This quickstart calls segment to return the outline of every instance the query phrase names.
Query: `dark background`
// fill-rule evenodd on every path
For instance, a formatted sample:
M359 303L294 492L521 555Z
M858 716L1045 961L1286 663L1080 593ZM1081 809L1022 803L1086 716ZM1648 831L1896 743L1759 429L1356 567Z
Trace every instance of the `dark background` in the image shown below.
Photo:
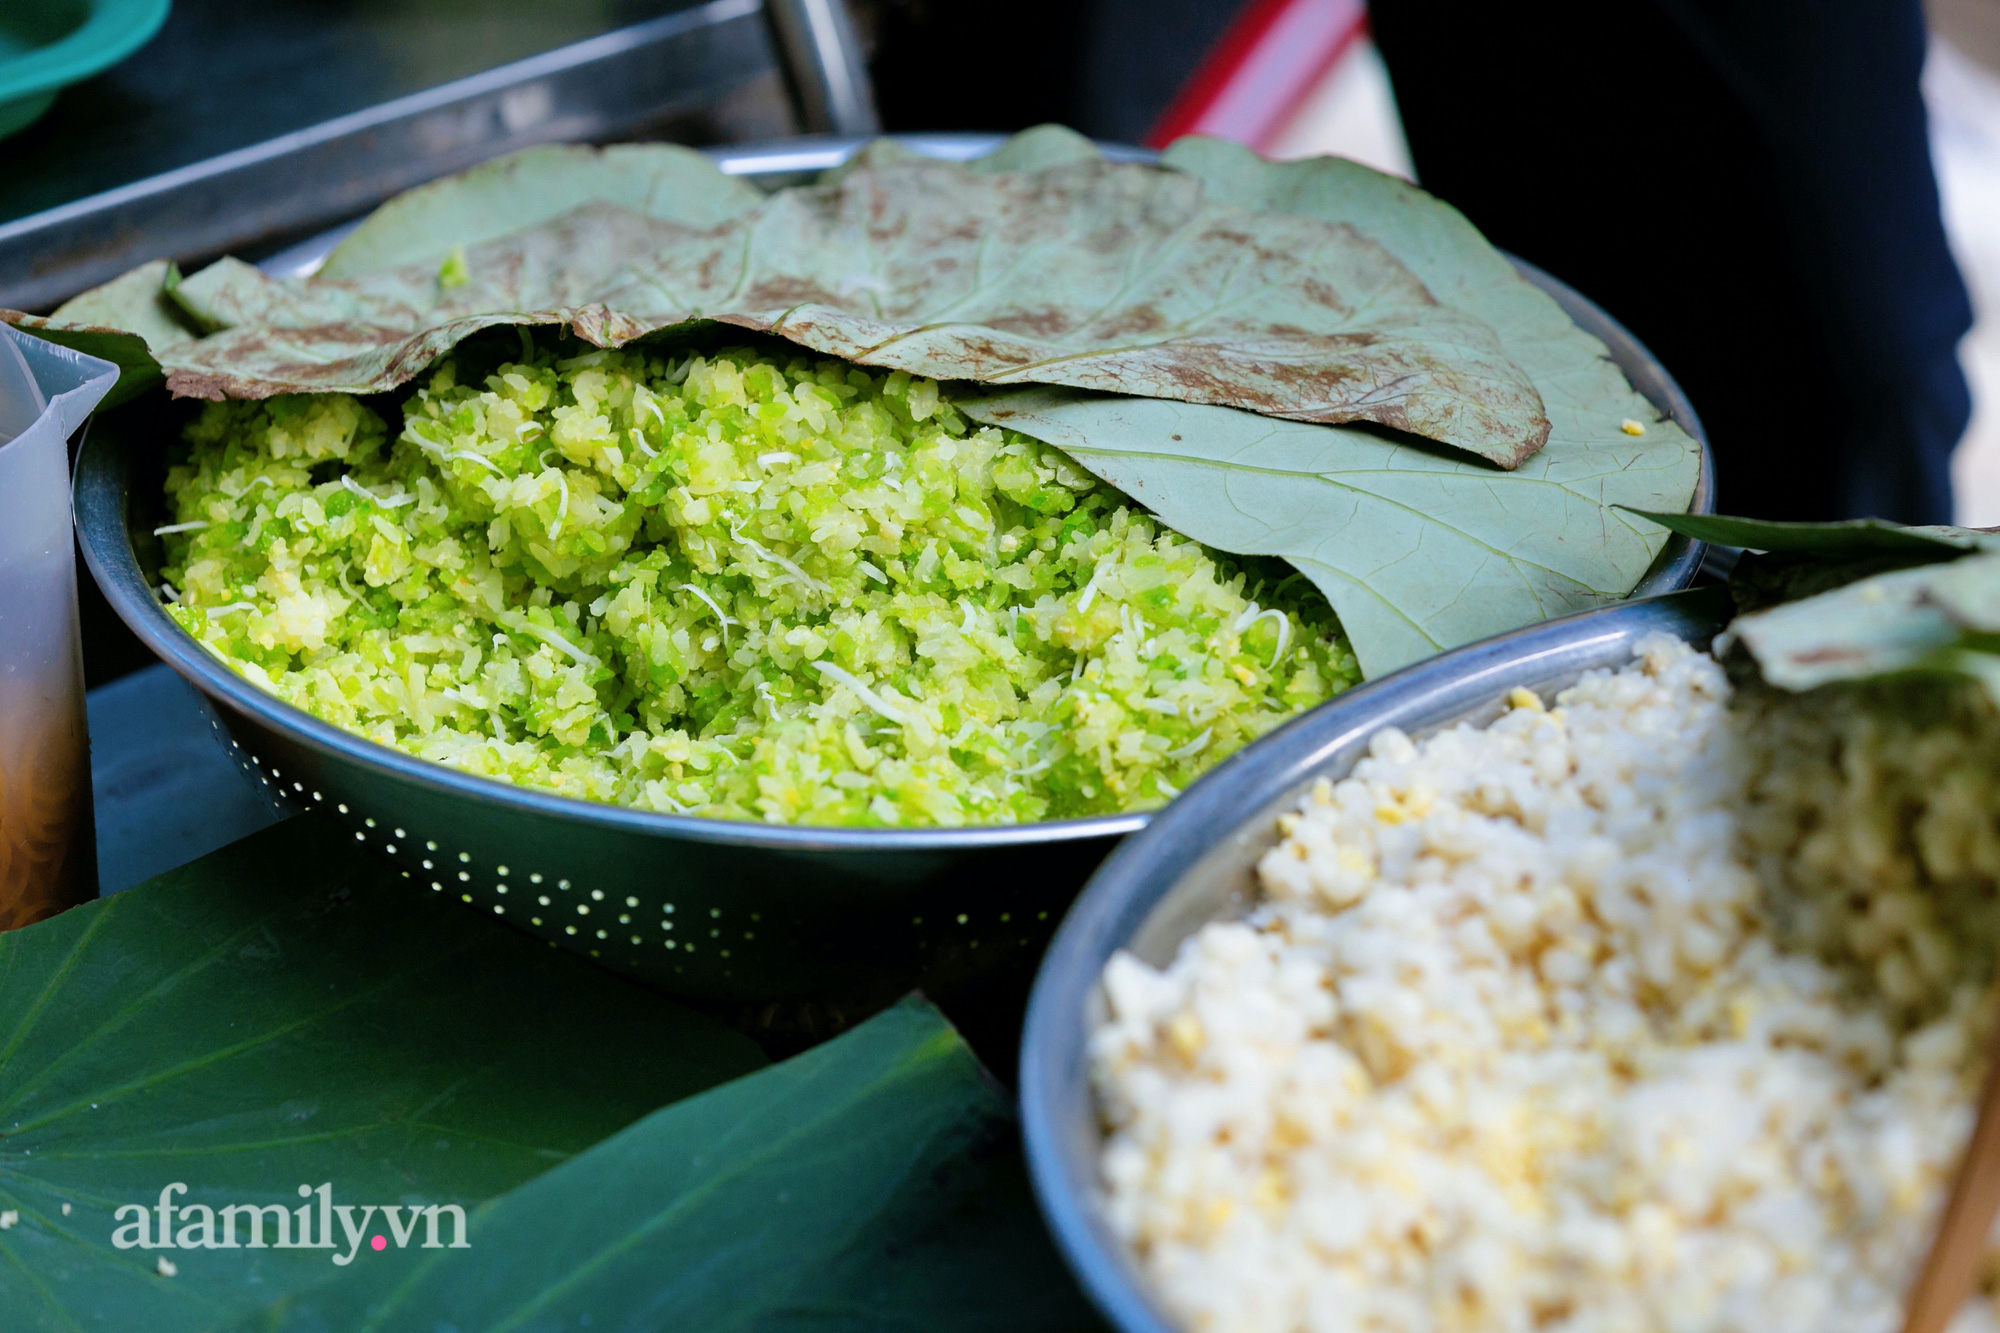
M1066 123L1096 138L1138 143L1245 4L1238 0L1026 0L989 4L976 0L876 0L856 8L872 31L877 102L888 130L1010 130L1050 121Z

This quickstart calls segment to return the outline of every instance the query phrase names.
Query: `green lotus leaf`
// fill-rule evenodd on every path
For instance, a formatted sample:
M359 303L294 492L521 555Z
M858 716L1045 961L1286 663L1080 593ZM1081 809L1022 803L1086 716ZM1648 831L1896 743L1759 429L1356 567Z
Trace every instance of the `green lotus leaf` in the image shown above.
M180 279L178 268L165 259L147 263L110 282L74 299L46 318L0 309L0 320L47 340L112 362L121 369L120 381L100 405L100 410L112 408L158 386L163 379L157 356L198 336L192 322L170 295Z
M200 1209L216 1227L228 1206L308 1208L317 1228L319 1199L301 1200L298 1187L328 1185L332 1204L473 1206L511 1190L664 1105L760 1067L764 1057L745 1037L576 959L412 888L328 823L306 816L280 824L166 876L0 938L0 1218L0 1325L12 1333L93 1329L191 1333L226 1322L340 1270L341 1235L329 1249L276 1247L248 1248L247 1219L236 1249L162 1247L149 1224L150 1248L119 1245L120 1207L157 1208L162 1191L176 1183L174 1231L200 1243Z
M886 145L820 183L783 190L742 214L690 165L667 173L603 159L586 169L565 157L504 161L394 201L351 238L323 276L278 280L232 259L218 262L169 292L207 336L152 349L177 395L250 398L284 392L385 390L405 382L466 336L488 326L561 324L600 347L708 320L775 335L847 360L934 377L997 384L1041 383L1235 407L1308 422L1365 421L1454 445L1512 468L1539 449L1551 428L1535 386L1478 316L1436 298L1384 244L1343 221L1235 206L1183 171L1108 161L1047 130L1003 147L998 158L1034 169L994 170L922 158ZM562 163L569 188L538 200L516 200L534 166ZM525 226L515 222L588 194L590 199ZM627 188L588 186L623 169L634 177ZM693 192L700 207L679 205L676 192Z
M1652 526L1617 510L1617 504L1683 504L1691 486L1691 445L1666 449L1630 437L1589 448L1558 439L1511 473L1447 452L1357 428L1285 422L1227 409L1043 389L955 400L967 415L1044 439L1155 512L1175 531L1226 551L1282 556L1313 581L1332 604L1369 679L1458 645L1629 593L1655 557L1661 540Z
M1165 162L1200 178L1211 192L1251 208L1288 211L1355 228L1381 242L1434 293L1498 332L1508 359L1530 374L1552 425L1546 446L1513 472L1363 428L1283 423L1224 408L1040 390L962 399L967 414L1042 438L1159 513L1176 531L1227 551L1283 556L1310 577L1332 603L1367 675L1374 677L1453 646L1628 595L1660 552L1666 533L1623 509L1684 510L1699 476L1699 446L1632 387L1599 341L1580 328L1454 210L1408 184L1338 158L1275 165L1219 140L1183 139L1167 151Z
M798 1329L1019 1331L1099 1328L1048 1242L1028 1193L1006 1102L965 1045L931 1005L912 999L801 1056L667 1108L470 1215L467 1250L393 1248L243 1321L234 1333L322 1333L453 1328L545 1333L577 1329Z
M413 266L436 269L452 252L550 221L573 208L596 202L610 203L648 217L693 228L709 228L754 210L765 199L762 191L719 170L705 154L675 144L629 144L598 148L570 145L547 145L526 149L403 193L378 208L329 255L318 276L346 279Z

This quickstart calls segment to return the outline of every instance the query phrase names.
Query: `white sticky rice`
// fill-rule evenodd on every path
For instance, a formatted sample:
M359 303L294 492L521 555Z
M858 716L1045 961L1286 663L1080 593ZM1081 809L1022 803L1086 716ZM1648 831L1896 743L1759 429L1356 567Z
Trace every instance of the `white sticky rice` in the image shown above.
M1995 1006L1990 991L2000 908L2000 717L1977 691L1890 686L1783 696L1756 686L1737 702L1715 661L1659 636L1624 671L1592 673L1548 707L1523 690L1488 728L1459 727L1418 743L1388 730L1348 779L1316 789L1259 867L1264 899L1249 920L1205 926L1162 972L1121 954L1103 976L1110 1017L1093 1039L1094 1076L1108 1137L1101 1164L1110 1215L1165 1305L1187 1329L1506 1333L1892 1333L1969 1129ZM1995 1329L2000 1251L1953 1333Z

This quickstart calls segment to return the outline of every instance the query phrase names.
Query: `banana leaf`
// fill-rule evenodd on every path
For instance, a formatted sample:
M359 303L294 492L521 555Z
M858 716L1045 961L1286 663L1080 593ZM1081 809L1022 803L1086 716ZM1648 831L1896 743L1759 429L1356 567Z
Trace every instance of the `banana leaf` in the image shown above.
M1852 581L1835 589L1737 617L1728 629L1723 647L1736 642L1751 654L1766 681L1787 690L1804 691L1828 684L1907 674L1952 674L1972 676L2000 703L2000 550L1990 550L1949 561L1895 570Z
M2000 534L1990 530L1944 526L1903 526L1875 518L1824 523L1784 522L1717 515L1645 512L1640 515L1666 528L1703 541L1761 552L1825 558L1846 558L1876 555L1907 555L1916 559L1950 559L1979 548L2000 548Z

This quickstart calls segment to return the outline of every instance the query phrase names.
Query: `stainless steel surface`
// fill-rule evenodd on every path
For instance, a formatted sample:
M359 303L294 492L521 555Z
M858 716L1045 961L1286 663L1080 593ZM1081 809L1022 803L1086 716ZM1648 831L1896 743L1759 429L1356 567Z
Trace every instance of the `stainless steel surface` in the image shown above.
M790 74L806 131L842 135L872 135L880 130L869 73L845 0L766 0L767 8Z
M139 54L64 92L47 118L7 141L7 172L0 174L1 224L519 61L688 9L704 0L469 0L173 0L165 24ZM746 139L789 132L769 127ZM70 0L26 0L31 4L66 4Z
M872 987L878 999L914 984L943 985L1039 949L1074 892L1119 838L1146 825L1146 814L1007 828L896 831L788 828L685 818L580 802L472 777L362 740L278 702L219 664L170 621L156 596L148 535L158 518L161 420L125 421L126 439L103 423L78 463L76 501L85 557L111 605L142 640L208 697L235 756L275 798L329 810L422 883L666 989L724 998L850 998ZM1700 427L1664 370L1602 311L1537 270L1523 268L1584 327L1604 340L1628 378L1699 437ZM863 137L709 150L723 170L769 187L805 179L850 157ZM998 135L901 136L916 150L961 160L992 149ZM341 234L337 228L266 262L295 275L315 270ZM1670 547L1649 577L1653 584L1692 577L1694 564ZM572 887L520 894L526 873ZM1123 160L1147 160L1142 149L1108 148ZM619 925L644 925L634 941Z
M155 257L194 259L248 246L358 213L405 188L528 144L609 137L674 111L708 102L778 66L761 0L713 0L706 4L621 29L0 224L0 306L30 310L48 306Z
M1499 714L1507 691L1524 686L1548 698L1589 669L1622 665L1643 636L1660 630L1705 645L1731 613L1727 590L1711 588L1614 606L1543 624L1443 654L1342 696L1242 752L1199 781L1107 859L1068 913L1044 959L1031 1000L1022 1045L1019 1099L1033 1185L1057 1243L1102 1313L1123 1333L1171 1333L1173 1326L1150 1297L1140 1276L1103 1219L1097 1171L1102 1138L1086 1075L1086 1041L1102 1012L1097 980L1113 952L1124 947L1156 966L1169 960L1181 941L1208 921L1242 914L1252 902L1254 862L1277 840L1274 819L1300 801L1316 779L1344 777L1379 730L1393 725L1418 738L1466 719L1481 723Z

